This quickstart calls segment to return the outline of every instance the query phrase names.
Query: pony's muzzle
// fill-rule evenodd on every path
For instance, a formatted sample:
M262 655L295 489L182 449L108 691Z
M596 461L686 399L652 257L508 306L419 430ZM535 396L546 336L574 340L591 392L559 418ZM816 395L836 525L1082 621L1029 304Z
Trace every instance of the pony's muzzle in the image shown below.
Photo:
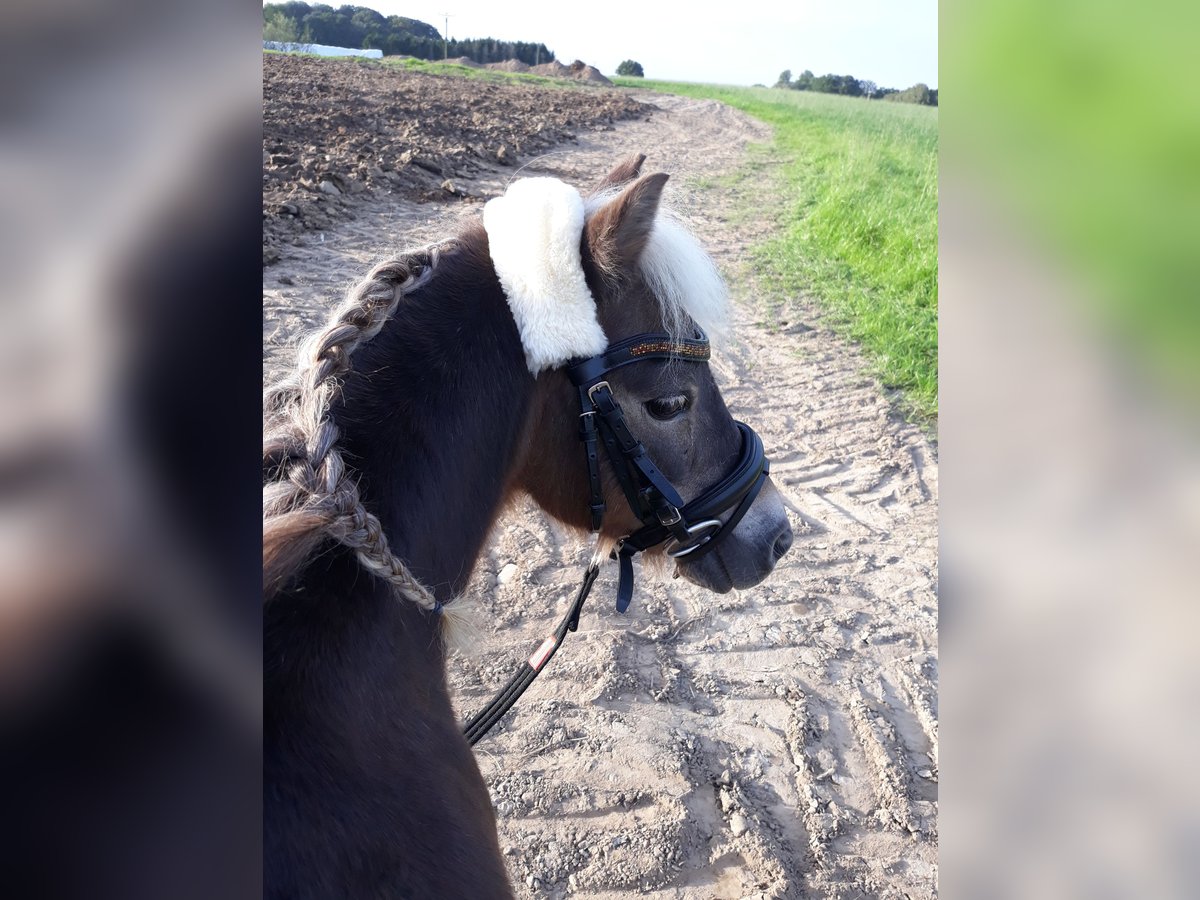
M691 560L687 555L671 554L677 559L678 573L690 581L718 593L751 587L766 579L780 559L793 547L794 535L778 492L769 478L747 514L711 551Z

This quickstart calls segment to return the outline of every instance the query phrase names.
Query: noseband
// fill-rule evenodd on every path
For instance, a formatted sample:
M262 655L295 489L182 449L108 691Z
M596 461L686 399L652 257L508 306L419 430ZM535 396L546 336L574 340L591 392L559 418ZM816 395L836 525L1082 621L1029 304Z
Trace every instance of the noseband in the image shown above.
M600 531L605 510L597 446L601 442L632 512L644 526L620 540L613 555L620 561L617 610L624 614L633 594L633 556L640 552L667 542L666 554L672 558L694 560L713 550L732 531L751 506L770 470L760 437L747 425L735 421L741 440L739 459L727 476L687 504L649 456L643 444L632 434L605 376L621 367L649 360L671 360L706 364L711 354L708 338L699 328L694 339L677 340L664 333L642 333L611 346L601 355L569 362L566 371L580 396L580 434L585 450L591 496L590 511L592 532ZM724 522L718 517L732 508L732 513Z

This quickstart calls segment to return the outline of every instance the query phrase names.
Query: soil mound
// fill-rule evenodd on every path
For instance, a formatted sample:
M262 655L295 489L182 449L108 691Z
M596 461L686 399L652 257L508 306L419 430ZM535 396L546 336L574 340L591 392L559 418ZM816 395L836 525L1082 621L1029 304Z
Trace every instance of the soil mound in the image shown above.
M486 68L494 70L510 72L528 72L531 68L528 64L516 59L510 59L502 62L490 63L486 65Z
M589 81L593 83L611 86L613 83L597 69L589 65L583 68L573 76L579 80Z
M571 69L556 60L547 63L532 67L530 70L532 73L549 77L564 78L571 78Z
M568 66L556 61L533 67L529 71L544 76L569 79L588 82L596 84L611 86L612 82L598 70L580 60L576 60Z

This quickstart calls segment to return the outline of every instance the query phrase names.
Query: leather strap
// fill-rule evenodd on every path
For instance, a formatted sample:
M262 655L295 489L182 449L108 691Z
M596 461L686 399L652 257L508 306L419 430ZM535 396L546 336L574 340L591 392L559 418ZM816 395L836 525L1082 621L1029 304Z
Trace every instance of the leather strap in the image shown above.
M697 362L707 362L712 354L708 339L704 332L698 328L696 337L692 339L676 340L666 333L651 333L634 336L611 346L602 354L591 358L574 360L568 363L567 372L576 386L595 384L608 372L628 364L648 359L678 359Z
M584 446L589 481L591 526L592 532L599 532L606 506L603 496L603 491L598 454L597 430L595 422L595 410L588 410L580 414L580 436Z
M761 473L741 501L731 516L723 522L720 528L700 546L687 554L688 558L694 560L710 552L727 536L732 533L751 506L758 495L769 473L769 465L765 465Z
M565 639L567 633L577 631L580 613L599 572L599 567L593 562L586 571L576 598L557 628L534 652L511 678L507 685L498 692L489 703L466 723L463 730L469 744L473 746L491 730L516 702L554 655Z
M624 614L627 610L631 602L634 586L633 557L640 549L630 546L622 546L617 555L619 566L618 592L616 603L617 612Z
M625 614L631 602L634 586L633 555L674 537L685 548L688 540L704 540L687 555L692 559L710 551L734 529L752 505L768 475L770 469L760 439L746 424L735 422L743 438L739 460L728 476L686 506L675 489L649 457L643 445L631 434L622 412L603 376L613 369L645 359L681 359L700 362L709 360L708 338L699 329L697 339L678 341L665 334L644 334L617 343L600 356L571 363L568 372L580 392L580 435L588 469L592 531L599 531L605 510L598 446L602 443L632 510L645 525L622 541L614 553L619 565L617 611ZM464 734L473 746L507 713L561 646L568 632L577 630L581 609L599 573L595 559L587 569L575 600L552 635L546 638L487 706L464 724ZM697 538L687 529L692 521L698 530L733 506L735 511L711 534Z
M643 521L651 514L662 526L686 536L686 531L680 526L681 520L679 512L684 503L674 488L653 462L642 444L630 432L620 406L616 402L606 382L590 390L590 399L600 420L600 429L605 448L631 507Z

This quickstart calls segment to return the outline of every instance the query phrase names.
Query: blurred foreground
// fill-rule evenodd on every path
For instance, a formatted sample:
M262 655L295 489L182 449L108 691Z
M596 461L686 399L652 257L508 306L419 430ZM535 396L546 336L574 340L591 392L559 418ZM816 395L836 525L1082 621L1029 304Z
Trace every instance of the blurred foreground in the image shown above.
M259 13L223 5L7 5L4 17L0 224L0 366L0 794L4 799L0 880L7 896L230 897L259 895L261 707L254 450L259 421L259 81ZM1132 16L1086 4L956 3L944 5L940 458L945 591L942 613L942 880L948 896L1194 896L1200 881L1196 741L1200 721L1195 559L1200 543L1200 472L1196 450L1197 119L1194 5L1156 3ZM1023 74L1000 95L993 66Z
M986 2L942 5L943 119L940 239L941 291L942 637L942 889L954 897L1185 897L1200 888L1200 780L1196 768L1200 715L1196 555L1200 548L1200 461L1196 413L1200 410L1200 107L1195 100L1197 7L1163 2L1133 10L1080 3Z
M6 897L183 898L258 896L261 852L261 652L254 442L260 419L257 385L259 166L257 12L241 13L243 28L218 6L7 5L0 30L4 34L0 222L0 404L0 797L0 882ZM249 52L228 52L240 37Z

